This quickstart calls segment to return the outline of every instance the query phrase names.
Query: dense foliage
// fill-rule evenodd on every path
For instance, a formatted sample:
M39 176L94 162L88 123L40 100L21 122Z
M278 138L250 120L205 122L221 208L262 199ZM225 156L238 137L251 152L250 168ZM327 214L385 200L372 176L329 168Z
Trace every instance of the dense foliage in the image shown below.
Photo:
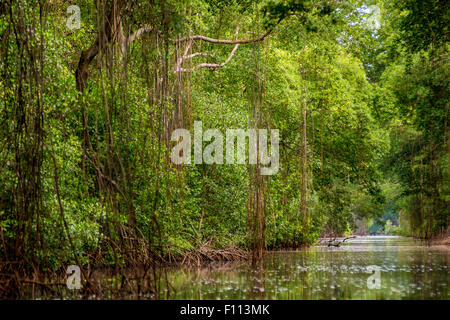
M448 232L450 151L448 127L449 83L448 2L435 0L417 1L263 1L191 0L149 1L91 0L76 1L81 10L81 28L69 29L67 25L69 0L41 1L2 1L0 25L1 48L0 135L0 260L6 263L20 263L20 271L56 269L70 263L123 265L175 257L206 246L213 248L239 247L254 250L312 244L321 236L335 236L356 232L393 232L430 238ZM257 165L173 164L170 158L172 131L179 127L193 131L195 121L202 121L203 129L256 128L278 128L280 135L280 169L276 175L262 176Z

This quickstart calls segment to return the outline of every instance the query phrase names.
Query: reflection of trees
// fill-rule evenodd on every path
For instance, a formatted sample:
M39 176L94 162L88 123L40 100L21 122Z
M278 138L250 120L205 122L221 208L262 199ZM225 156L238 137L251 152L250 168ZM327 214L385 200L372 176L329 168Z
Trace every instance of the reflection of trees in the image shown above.
M266 279L267 275L264 268L264 263L263 259L259 259L256 263L254 261L251 271L251 281L249 281L249 299L266 299Z
M450 257L447 252L437 252L432 248L408 246L382 248L375 246L369 250L364 246L356 250L330 249L326 247L294 252L269 252L253 269L248 261L244 265L228 264L218 264L209 268L189 269L182 272L178 269L176 278L170 277L177 290L176 298L199 299L214 299L218 297L229 299L336 299L340 300L357 299L447 299L447 287L449 276L446 270ZM368 289L367 278L371 275L366 271L369 265L381 266L382 289ZM231 283L232 289L224 290Z

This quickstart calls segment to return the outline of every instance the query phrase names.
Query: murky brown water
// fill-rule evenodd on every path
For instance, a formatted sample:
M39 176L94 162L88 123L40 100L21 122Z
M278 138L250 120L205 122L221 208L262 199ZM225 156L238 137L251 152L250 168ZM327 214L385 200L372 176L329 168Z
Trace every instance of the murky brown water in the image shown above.
M173 288L169 290L163 288L162 298L169 299L446 299L450 298L448 289L450 252L449 248L436 246L428 247L408 238L375 236L355 238L338 247L317 246L299 251L270 252L266 254L262 268L255 271L245 264L216 265L195 270L178 268L168 271L168 278ZM379 276L370 270L379 270Z

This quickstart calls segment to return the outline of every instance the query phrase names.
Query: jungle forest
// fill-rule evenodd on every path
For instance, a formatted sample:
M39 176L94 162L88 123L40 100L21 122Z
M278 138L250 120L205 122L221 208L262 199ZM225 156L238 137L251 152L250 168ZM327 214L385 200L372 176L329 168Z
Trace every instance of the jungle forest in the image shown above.
M121 298L144 299L326 299L379 298L448 299L450 168L449 97L450 62L449 45L449 1L442 0L51 0L3 0L0 5L0 293L1 299L110 299ZM409 272L384 269L392 284L375 292L357 285L361 275L353 263L377 265L385 258L395 263L409 260ZM225 137L232 129L258 133L259 148L267 141L269 159L252 153L251 133L237 152L246 160L228 163L225 159ZM66 286L67 267L78 268L80 281L75 291ZM351 279L323 275L338 264ZM179 142L193 140L179 151ZM433 270L416 268L429 263ZM411 284L419 278L423 288ZM173 161L175 152L183 161ZM262 169L274 167L270 175Z

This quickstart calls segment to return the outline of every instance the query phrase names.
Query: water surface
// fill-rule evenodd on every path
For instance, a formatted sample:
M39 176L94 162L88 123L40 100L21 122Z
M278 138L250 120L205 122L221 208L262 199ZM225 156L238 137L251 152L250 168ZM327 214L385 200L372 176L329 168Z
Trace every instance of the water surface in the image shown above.
M167 276L172 288L163 289L162 298L171 299L377 299L450 299L448 290L450 251L448 247L424 245L409 238L381 236L371 236L348 240L339 247L317 246L300 250L267 252L260 268L253 269L246 263L218 264L198 269L189 269L177 268L169 271ZM377 276L369 269L379 269L379 281L376 280Z

